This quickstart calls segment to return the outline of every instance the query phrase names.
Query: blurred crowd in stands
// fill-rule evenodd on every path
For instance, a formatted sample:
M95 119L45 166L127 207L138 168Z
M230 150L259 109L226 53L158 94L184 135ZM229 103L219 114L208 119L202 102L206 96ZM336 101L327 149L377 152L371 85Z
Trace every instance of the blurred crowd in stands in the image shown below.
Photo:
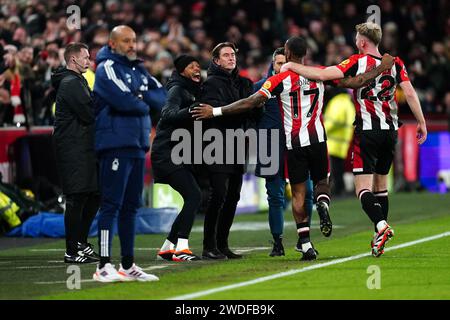
M173 71L173 59L181 53L188 53L199 58L205 77L210 59L210 51L218 42L233 41L239 49L238 63L242 74L255 82L266 74L273 50L281 46L290 35L302 35L306 37L310 48L307 58L307 64L329 65L338 63L354 53L354 26L368 18L367 6L374 4L380 7L383 32L381 51L400 56L404 60L411 79L418 92L425 114L450 115L450 16L450 2L445 0L417 1L405 0L400 2L391 0L370 1L294 0L214 0L153 1L89 0L76 1L40 0L0 0L0 126L10 126L19 123L26 125L52 125L54 93L50 83L50 73L63 64L63 47L70 42L79 41L89 44L92 62L91 85L94 78L96 52L107 43L110 30L116 25L125 24L133 28L138 36L138 54L152 74L164 83ZM81 29L70 30L66 22L71 13L67 13L67 8L74 3L81 8ZM398 98L401 105L402 97L399 92Z

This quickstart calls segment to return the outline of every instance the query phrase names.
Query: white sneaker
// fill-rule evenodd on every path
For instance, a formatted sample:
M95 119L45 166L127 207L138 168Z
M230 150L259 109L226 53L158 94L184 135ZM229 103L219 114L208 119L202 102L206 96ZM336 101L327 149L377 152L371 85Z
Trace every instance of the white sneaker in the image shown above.
M118 274L121 278L122 281L139 281L143 282L152 281L158 281L159 279L158 277L152 274L148 274L146 273L139 267L134 263L133 264L129 269L124 269L121 264L119 269Z
M120 276L117 271L111 263L106 263L104 267L100 269L98 268L98 264L96 271L93 275L93 279L100 282L117 282L122 280Z

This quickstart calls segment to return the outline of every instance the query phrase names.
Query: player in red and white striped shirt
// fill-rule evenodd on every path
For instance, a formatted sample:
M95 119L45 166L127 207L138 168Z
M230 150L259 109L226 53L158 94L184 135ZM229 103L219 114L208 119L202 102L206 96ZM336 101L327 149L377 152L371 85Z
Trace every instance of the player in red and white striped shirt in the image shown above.
M417 135L418 143L421 144L426 140L427 134L426 124L417 95L409 79L404 65L401 59L397 57L393 66L378 76L368 85L353 92L356 110L355 129L353 148L353 171L355 175L355 191L362 204L363 209L375 225L376 233L372 241L372 254L378 257L383 253L384 245L389 238L393 236L393 231L387 223L388 209L387 175L391 166L397 140L397 130L400 125L397 116L398 108L395 93L397 86L401 87L405 94L406 99L417 121ZM368 22L356 26L356 45L361 53L352 56L336 66L321 69L290 63L283 66L282 70L292 70L301 74L310 79L325 81L338 79L363 73L380 64L381 55L378 49L382 34L380 26L374 23Z
M227 106L216 108L203 104L192 111L194 119L205 119L217 116L241 113L255 107L260 107L275 94L278 98L286 138L288 175L291 183L293 198L293 214L296 221L299 237L302 244L303 260L312 260L316 258L316 253L310 241L309 234L308 218L304 206L306 187L305 182L310 174L314 187L314 197L319 215L321 232L327 237L331 235L332 225L329 215L330 193L328 181L329 168L326 141L326 136L321 117L323 104L324 84L320 81L312 81L300 74L291 71L287 71L268 78L259 91L247 98L235 102ZM375 77L392 65L392 57L385 57L382 65L368 72L353 78L345 78L338 83L339 86L357 88ZM287 61L301 62L306 52L307 47L305 39L301 37L292 37L285 43L285 53Z

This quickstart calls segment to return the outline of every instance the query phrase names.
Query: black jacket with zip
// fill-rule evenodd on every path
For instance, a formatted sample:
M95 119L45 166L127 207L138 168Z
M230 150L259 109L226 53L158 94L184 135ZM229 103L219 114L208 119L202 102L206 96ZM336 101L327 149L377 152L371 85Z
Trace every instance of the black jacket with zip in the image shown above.
M63 194L69 194L98 191L97 159L94 148L95 136L95 119L92 93L85 78L81 75L71 70L64 68L60 68L51 76L52 84L56 91L56 101L55 118L53 136L56 152L57 168L62 184Z
M230 74L212 61L208 70L208 76L203 85L200 102L209 104L214 107L221 107L229 104L241 99L246 98L253 93L253 83L248 79L240 76L237 67ZM233 173L243 173L244 169L244 165L232 164L225 164L225 158L227 153L232 152L226 148L225 136L226 129L241 129L245 130L248 126L248 122L253 112L245 112L247 113L237 115L217 117L204 121L203 130L210 128L214 128L220 130L224 137L223 146L223 164L212 164L206 166L208 170L212 172ZM236 145L234 149L235 161L237 152Z
M165 183L167 178L171 173L184 167L192 170L193 166L189 164L176 165L172 161L171 157L172 147L180 142L171 141L171 137L174 130L179 129L185 129L189 131L191 135L191 147L193 146L193 119L189 111L189 107L196 103L200 93L200 84L180 75L177 71L174 71L166 86L168 93L166 103L162 110L160 119L157 126L155 137L152 144L151 155L152 166L155 182L160 183ZM190 163L193 160L191 148L191 156Z

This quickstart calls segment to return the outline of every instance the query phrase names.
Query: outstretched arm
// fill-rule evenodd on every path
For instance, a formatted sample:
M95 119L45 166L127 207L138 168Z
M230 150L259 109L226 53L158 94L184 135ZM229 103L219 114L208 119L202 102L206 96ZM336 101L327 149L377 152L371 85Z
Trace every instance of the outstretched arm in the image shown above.
M412 112L418 123L417 126L417 134L418 144L423 144L427 137L427 132L426 123L417 94L410 81L404 81L400 83L400 86L404 92L406 100Z
M395 58L388 54L384 54L380 65L374 68L369 71L354 77L347 77L340 80L337 85L339 87L356 89L367 85L375 78L383 72L389 69L393 66Z
M335 66L328 67L323 69L322 68L307 66L300 64L292 62L288 62L282 66L280 73L289 70L301 75L305 78L312 80L321 81L333 80L340 79L344 78L344 73L339 69Z
M191 111L192 116L195 120L199 120L206 119L218 116L227 115L239 114L244 112L255 107L259 107L263 105L268 99L267 97L257 92L247 98L239 100L226 106L222 107L214 108L207 104L200 104Z
M297 63L289 62L282 66L281 72L288 70L290 70L308 79L321 81L336 80L344 78L344 74L337 66L333 66L322 69L322 68L306 66ZM388 54L384 54L379 68L371 74L367 76L348 82L347 81L348 85L343 85L343 87L358 88L371 81L370 80L374 78L384 71L392 67L394 62L394 58Z

